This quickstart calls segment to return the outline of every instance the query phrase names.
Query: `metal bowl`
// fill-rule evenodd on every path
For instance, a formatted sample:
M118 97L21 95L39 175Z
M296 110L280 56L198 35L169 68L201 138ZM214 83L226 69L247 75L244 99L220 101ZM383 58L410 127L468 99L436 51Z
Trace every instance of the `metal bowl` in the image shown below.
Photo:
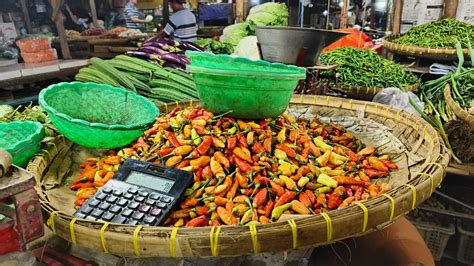
M340 32L308 28L288 27L256 27L256 34L261 51L263 59L267 61L302 66L314 66L322 49L348 34Z

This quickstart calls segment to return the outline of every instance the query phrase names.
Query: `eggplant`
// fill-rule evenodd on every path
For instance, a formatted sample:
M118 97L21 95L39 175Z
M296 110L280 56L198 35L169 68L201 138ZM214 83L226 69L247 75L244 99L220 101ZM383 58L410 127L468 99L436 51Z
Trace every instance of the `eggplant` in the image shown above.
M144 52L144 53L156 55L158 56L165 61L172 63L185 65L190 63L189 59L185 56L180 54L175 54L164 51L162 49L151 46L146 46L148 47L143 47L139 49L140 52Z
M181 42L184 49L185 50L198 51L202 52L206 51L206 49L192 42L184 41L182 42Z

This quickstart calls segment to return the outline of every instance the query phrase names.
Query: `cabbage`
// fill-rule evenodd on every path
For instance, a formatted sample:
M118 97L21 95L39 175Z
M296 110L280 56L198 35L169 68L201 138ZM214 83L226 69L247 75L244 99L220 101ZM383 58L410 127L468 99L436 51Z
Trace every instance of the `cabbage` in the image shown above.
M288 26L288 9L285 3L278 3L268 2L251 8L246 20L253 23L258 26Z
M246 22L242 22L244 23L239 23L235 24L225 27L223 31L223 35L220 37L220 41L223 42L230 43L235 46L240 42L240 40L249 35L255 34L253 32L250 24Z
M255 36L247 36L241 40L236 48L234 53L233 56L244 57L253 60L260 60L260 55L259 50L257 44L257 37Z

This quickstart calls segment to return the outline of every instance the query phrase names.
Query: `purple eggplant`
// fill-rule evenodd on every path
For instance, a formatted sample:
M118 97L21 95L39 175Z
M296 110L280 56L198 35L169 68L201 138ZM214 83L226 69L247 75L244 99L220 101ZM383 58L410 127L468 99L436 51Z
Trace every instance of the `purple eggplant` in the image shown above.
M206 49L194 43L186 41L181 42L181 43L184 49L185 50L198 51L202 52L206 51Z
M143 47L138 50L141 52L152 54L158 56L165 61L172 63L179 64L188 64L190 63L189 59L185 56L180 54L177 54L169 53L158 48L150 46L146 47Z

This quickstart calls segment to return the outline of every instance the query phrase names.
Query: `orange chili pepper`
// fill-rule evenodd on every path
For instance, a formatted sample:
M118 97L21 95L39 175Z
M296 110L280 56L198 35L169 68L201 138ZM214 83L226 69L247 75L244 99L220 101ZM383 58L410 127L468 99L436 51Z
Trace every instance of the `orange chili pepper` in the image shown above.
M288 203L294 199L296 194L294 191L287 191L282 195L281 195L279 199L275 202L275 206L273 207L277 207L284 204Z
M190 161L190 165L191 165L196 168L203 167L209 165L211 158L208 156L202 156L198 158Z
M165 166L169 167L173 167L174 166L180 162L181 162L182 158L182 156L173 156L169 158L168 158L165 163Z
M196 214L199 215L206 215L210 209L209 207L205 206L196 206Z
M388 172L388 167L376 157L375 156L371 156L369 157L368 158L368 162L370 165L372 167L377 170L381 171Z
M121 159L123 159L119 156L109 156L111 157L107 157L104 161L106 164L113 165L119 165L121 163Z
M308 207L312 206L312 202L311 201L307 195L306 193L301 193L298 195L298 199L302 204L303 202L304 206Z
M273 181L270 181L270 184L272 189L278 196L282 196L285 192L285 189L281 186L277 184Z
M248 147L247 140L245 136L241 133L236 135L238 143L240 147L246 147L244 148Z
M202 215L197 217L193 219L192 219L186 223L186 226L189 227L198 227L203 226L208 224L208 221L205 215Z
M398 166L392 162L388 160L382 160L383 163L390 169L394 170L398 169Z
M355 154L352 150L348 149L347 148L346 155L348 156L350 161L353 162L358 162L359 159L356 153Z
M196 206L198 203L198 199L194 198L187 198L185 199L181 202L180 207L182 209L184 209Z
M214 175L211 170L210 166L208 165L206 166L202 169L202 177L207 180L208 179L212 178Z
M216 151L213 156L214 156L217 161L226 169L229 169L230 167L230 163L229 161L222 152L218 151Z
M316 204L316 197L312 191L310 190L305 190L304 192L307 196L309 199L311 203L312 206L315 202Z
M180 146L180 145L174 133L170 132L171 131L166 131L165 134L166 137L171 144L172 145L176 148Z
M311 213L309 209L301 202L297 200L292 200L291 202L291 206L290 208L294 211L299 214L305 215L309 215Z
M212 140L212 145L217 148L225 148L225 144L222 140L217 137L214 137L213 135Z
M240 170L245 173L249 172L253 169L252 168L247 162L243 160L238 157L235 157L235 162Z
M241 120L237 120L237 122L239 126L240 130L245 130L250 129L250 126L248 124Z
M287 154L287 156L294 158L296 154L296 152L292 149L286 145L284 144L279 144L275 145L276 148L281 150Z
M190 145L185 145L178 147L173 150L173 152L175 155L182 156L186 155L193 151L194 148Z
M234 198L236 193L239 186L239 183L237 179L235 179L232 186L231 187L227 193L226 196L227 199L232 199Z
M233 153L234 154L238 157L250 163L254 163L253 162L251 158L250 155L245 152L244 151L244 150L239 147L235 147L237 148L234 148Z
M222 167L219 163L215 158L214 156L213 156L210 161L210 167L213 174L218 178L225 177L225 175L224 171ZM230 188L230 185L229 186Z
M218 196L215 196L214 199L215 204L218 206L225 206L225 204L229 201L226 198Z
M225 223L227 225L233 225L237 224L237 218L233 216L231 212L227 211L225 208L221 207L217 207L217 213L221 221Z
M237 168L235 176L238 182L240 187L243 188L248 188L249 178L241 174L240 170L238 169Z
M267 199L268 190L265 188L261 189L255 194L254 200L253 198L253 203L254 207L257 207L262 206L266 203Z
M268 137L264 140L263 145L264 148L266 152L271 153L272 151L272 142L271 137L272 136Z

